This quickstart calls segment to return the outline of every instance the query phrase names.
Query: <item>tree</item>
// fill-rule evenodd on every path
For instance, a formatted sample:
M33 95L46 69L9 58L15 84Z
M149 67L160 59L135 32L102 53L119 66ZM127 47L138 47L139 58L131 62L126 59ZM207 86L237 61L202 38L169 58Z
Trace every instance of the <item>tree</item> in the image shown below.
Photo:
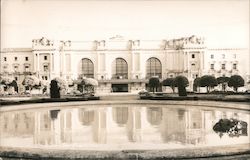
M209 93L210 89L216 86L217 86L217 81L215 77L210 75L205 75L201 77L200 82L200 87L207 87L207 93Z
M67 83L64 79L60 77L55 77L57 78L52 79L56 81L59 88L59 90L66 90L68 85L67 84Z
M98 86L98 81L92 78L85 78L84 80L83 78L84 90L88 93L95 93L95 86Z
M196 77L198 78L195 78L193 85L193 90L196 91L197 91L197 88L200 87L200 82L201 78L200 77ZM199 90L198 91L199 93Z
M16 92L17 88L17 84L15 80L13 78L9 77L2 77L0 80L0 84L5 86L7 90L11 87L14 87Z
M174 78L168 78L164 80L163 80L162 84L163 86L167 86L172 87L170 88L174 91L172 92L175 93L175 85L176 87L175 83Z
M58 82L56 80L52 80L50 84L50 98L60 98L60 89L58 85Z
M40 89L41 87L41 81L35 76L26 76L23 81L22 83L24 86L29 88L29 92L30 91L34 88Z
M180 82L182 83L180 84L184 86L185 87L186 87L190 84L189 83L188 79L184 76L180 76L182 75L175 77L174 81L176 81L174 83L176 88L177 87L179 86L177 85L181 83L177 83Z
M223 77L218 77L217 80L218 84L221 84L222 85L222 89L224 93L225 92L226 86L227 85L230 78L229 77L221 76Z
M231 76L228 82L228 86L231 87L233 87L236 92L238 91L238 88L244 86L244 79L239 75L235 75Z
M80 92L93 93L95 92L95 87L98 86L98 81L92 78L80 77L78 79L74 81L74 84L77 84L78 88L78 89Z
M155 92L158 86L159 88L160 84L160 81L158 77L151 77L149 80L149 87L153 89L153 92Z
M175 83L178 88L178 92L179 96L187 96L186 88L188 85L188 81L186 77L182 76L177 76L175 79Z

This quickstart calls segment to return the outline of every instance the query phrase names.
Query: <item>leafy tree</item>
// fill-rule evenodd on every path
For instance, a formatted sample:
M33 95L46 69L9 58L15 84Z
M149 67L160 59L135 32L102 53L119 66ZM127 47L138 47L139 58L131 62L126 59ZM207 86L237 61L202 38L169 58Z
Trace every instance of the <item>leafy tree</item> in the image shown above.
M179 83L180 81L182 86L183 85L185 87L186 87L190 84L189 83L188 79L184 76L180 76L182 75L175 77L174 82L175 80L174 85L175 83L175 87L179 87L178 86L180 83Z
M160 81L158 77L151 77L149 80L149 87L153 89L153 92L155 92L158 86L159 88L160 84Z
M177 76L175 79L176 86L178 87L178 92L179 96L187 96L186 87L187 85L188 87L188 81L186 77L182 76Z
M41 81L35 76L26 76L23 81L22 83L24 86L29 88L29 92L30 91L34 88L39 89L41 88Z
M244 86L244 79L239 75L235 75L231 76L228 82L228 86L231 87L233 87L236 92L238 91L238 88Z
M18 87L16 82L13 78L9 77L2 77L0 80L0 85L4 85L7 89L7 91L10 87L14 87L14 89L17 93L18 91Z
M78 88L78 89L80 92L84 92L85 91L87 93L94 93L95 91L95 87L98 86L98 81L92 78L80 77L78 79L74 81L74 84L77 84Z
M230 78L229 77L221 76L223 77L218 77L217 80L218 84L221 84L222 85L222 89L224 93L225 92L226 86L227 85Z
M176 87L175 83L175 79L173 78L168 78L164 80L163 80L162 84L163 86L167 86L171 87L171 88L175 94L175 85Z
M216 86L217 86L217 81L215 77L210 75L205 75L201 77L200 82L200 87L207 87L207 93L209 93L210 89Z
M10 77L1 77L0 82L0 84L6 86L8 88L12 86L12 81L13 83L14 79Z
M64 79L60 77L55 77L57 78L52 79L56 81L58 86L60 90L66 90L68 85L67 84L67 83Z
M197 77L194 81L193 86L193 90L196 91L198 90L196 89L200 87L200 82L201 78L199 77ZM199 93L199 90L198 91Z
M58 85L58 82L56 80L52 80L50 84L50 98L60 98L60 89Z
M95 91L95 86L98 86L98 81L92 78L85 78L84 80L83 78L84 90L88 93L94 93Z

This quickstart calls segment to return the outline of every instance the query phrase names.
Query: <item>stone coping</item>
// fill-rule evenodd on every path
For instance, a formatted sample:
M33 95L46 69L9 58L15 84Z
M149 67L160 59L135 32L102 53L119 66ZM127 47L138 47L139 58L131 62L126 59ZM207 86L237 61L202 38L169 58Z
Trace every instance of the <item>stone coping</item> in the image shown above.
M0 157L10 158L29 159L96 159L145 159L149 160L160 159L180 159L184 158L186 159L201 158L218 157L218 158L227 156L244 155L250 158L250 143L245 144L221 146L197 147L180 149L148 150L105 150L105 148L102 150L88 150L70 149L40 148L30 148L8 147L0 147ZM50 107L57 108L55 107L62 108L61 107L65 108L75 106L92 106L96 107L114 105L128 105L128 107L133 107L133 104L145 106L145 104L156 105L162 105L168 107L188 107L189 105L202 107L207 108L235 109L241 110L249 112L250 108L248 103L221 102L211 101L164 101L156 100L158 101L144 100L111 100L113 101L105 100L98 101L81 101L63 102L47 103L29 104L17 105L5 106L0 108L2 112L9 111L14 111L30 109L41 109Z
M115 159L119 160L130 159L143 159L147 160L162 159L179 159L208 158L216 157L218 158L227 156L246 155L249 159L250 155L250 149L249 144L239 144L241 145L226 146L222 146L200 147L201 148L196 147L192 148L179 149L149 150L104 150L94 151L89 150L61 149L52 149L30 148L20 148L4 147L0 147L0 157L10 158L29 159L55 159L59 160L64 159L97 159L101 160L106 159L112 160Z
M194 106L206 108L215 108L240 110L250 112L250 107L249 103L241 102L232 102L210 101L180 101L168 100L170 101L160 100L99 100L97 101L77 101L65 102L43 103L36 103L34 106L34 103L27 104L23 104L3 106L0 107L0 111L12 111L16 110L37 109L41 109L50 107L54 109L59 108L69 108L77 106L87 107L89 106L98 107L114 105L120 106L121 105L126 105L129 107L133 107L133 105L138 105L145 106L145 104L154 105L160 105L168 107L176 107L174 108L186 106L184 107Z

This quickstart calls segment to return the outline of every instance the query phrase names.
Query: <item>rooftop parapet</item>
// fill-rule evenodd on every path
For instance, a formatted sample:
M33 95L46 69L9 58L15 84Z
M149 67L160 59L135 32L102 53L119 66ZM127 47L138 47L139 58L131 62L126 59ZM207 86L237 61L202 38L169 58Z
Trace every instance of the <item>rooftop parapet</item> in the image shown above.
M33 39L32 42L32 46L33 50L44 50L42 49L48 50L55 49L57 48L53 40L50 40L44 37L40 38L42 39Z

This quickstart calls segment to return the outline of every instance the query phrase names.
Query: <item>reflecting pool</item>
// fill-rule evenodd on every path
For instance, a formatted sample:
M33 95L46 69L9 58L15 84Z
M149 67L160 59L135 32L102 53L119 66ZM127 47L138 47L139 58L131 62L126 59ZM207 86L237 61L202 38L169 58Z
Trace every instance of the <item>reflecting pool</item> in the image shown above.
M94 150L101 150L144 149L168 149L213 146L240 144L249 143L249 127L242 131L240 131L238 136L231 136L227 133L221 134L217 133L213 130L213 126L222 119L235 119L246 122L249 126L250 119L249 112L241 110L207 108L195 106L175 105L127 104L108 104L104 105L91 105L59 107L53 107L30 109L21 109L13 111L2 111L0 117L1 124L0 131L1 146L43 148L60 148Z

